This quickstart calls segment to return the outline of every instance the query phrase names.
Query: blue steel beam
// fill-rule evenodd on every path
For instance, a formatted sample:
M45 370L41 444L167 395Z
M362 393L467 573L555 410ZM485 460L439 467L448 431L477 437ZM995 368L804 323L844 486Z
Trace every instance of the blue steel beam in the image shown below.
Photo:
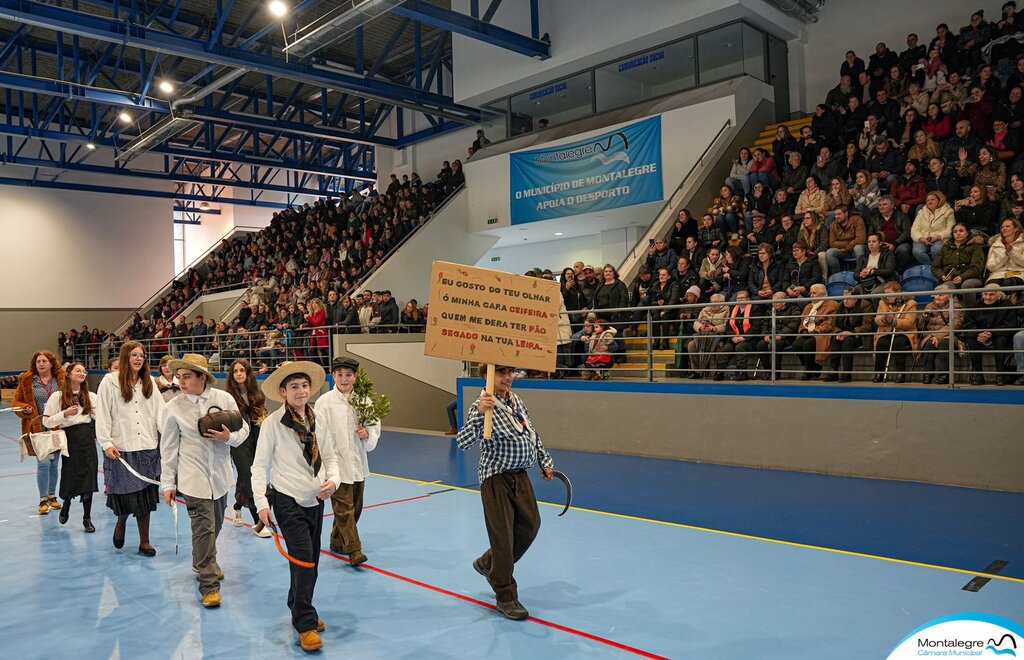
M115 106L141 108L166 113L170 112L169 104L163 101L146 97L140 97L136 94L95 88L68 82L51 80L9 72L0 72L0 86L20 91L63 97L67 100L80 100Z
M423 0L406 0L405 2L390 9L391 13L415 20L518 53L531 57L547 60L550 56L550 46L547 42L494 25L489 22L501 1L496 0L487 11L482 19L443 8Z
M30 0L0 0L0 16L28 24L108 42L117 42L132 47L166 53L235 68L246 68L268 75L273 75L317 86L348 90L362 97L398 105L427 114L442 116L464 123L476 123L479 119L479 112L473 108L454 103L451 98L383 80L366 78L343 72L327 71L308 64L291 63L276 57L224 46L207 46L203 41L147 28L135 22L113 20L91 14L74 11Z

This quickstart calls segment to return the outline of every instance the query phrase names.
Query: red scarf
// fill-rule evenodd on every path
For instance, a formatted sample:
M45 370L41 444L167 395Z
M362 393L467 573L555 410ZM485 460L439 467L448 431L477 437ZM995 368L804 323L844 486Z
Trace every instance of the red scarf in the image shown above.
M751 307L750 303L745 305L737 305L733 306L730 316L730 320L729 324L735 335L745 334L749 331L751 326L749 318ZM742 308L743 312L743 316L742 333L737 327L736 320L737 312Z

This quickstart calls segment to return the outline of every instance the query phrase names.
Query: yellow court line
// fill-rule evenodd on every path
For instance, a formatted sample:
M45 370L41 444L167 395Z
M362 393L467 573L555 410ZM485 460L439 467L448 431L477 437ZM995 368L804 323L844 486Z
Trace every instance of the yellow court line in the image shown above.
M904 565L939 570L967 575L981 577L1013 583L1024 584L1024 579L1007 576L919 562L832 548L726 531L703 527L622 514L579 507L571 507L572 510L617 518L721 535L730 537L771 543L798 548L822 551L847 556L884 561ZM373 475L421 484L426 482L374 472ZM441 484L453 490L476 493L480 491L463 487ZM537 501L541 504L562 508L564 504Z

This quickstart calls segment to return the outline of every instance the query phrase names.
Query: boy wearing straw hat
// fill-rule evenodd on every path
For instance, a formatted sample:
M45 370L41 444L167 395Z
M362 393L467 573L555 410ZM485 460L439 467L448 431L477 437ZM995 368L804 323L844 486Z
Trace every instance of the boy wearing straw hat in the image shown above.
M332 496L339 482L337 458L329 427L324 418L309 405L310 396L320 390L325 380L325 370L313 361L284 362L264 382L262 388L267 399L285 404L264 420L252 468L252 488L260 520L271 528L271 506L291 557L307 564L302 567L290 559L290 587L287 601L293 625L298 634L300 646L306 651L314 651L323 647L319 634L325 627L312 603L317 576L323 518L323 502ZM268 476L273 490L267 494Z
M220 581L224 577L216 557L216 540L222 527L228 491L234 482L229 448L241 445L249 435L249 426L242 418L239 430L232 432L226 426L200 434L198 421L216 407L226 411L239 411L232 395L211 386L217 381L204 355L186 354L182 358L169 361L168 366L178 379L181 393L167 404L167 414L161 433L161 492L168 506L174 506L174 498L178 493L184 499L192 527L192 555L193 571L197 574L203 607L212 608L221 605Z

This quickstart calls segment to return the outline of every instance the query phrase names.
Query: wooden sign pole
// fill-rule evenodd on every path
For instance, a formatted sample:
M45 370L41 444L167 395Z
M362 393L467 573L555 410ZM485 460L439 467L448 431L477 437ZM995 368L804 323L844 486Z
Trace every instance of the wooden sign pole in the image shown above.
M487 364L485 392L493 396L494 392L495 368L495 364ZM484 420L483 439L491 439L492 435L493 414L493 410L488 410L485 414Z

